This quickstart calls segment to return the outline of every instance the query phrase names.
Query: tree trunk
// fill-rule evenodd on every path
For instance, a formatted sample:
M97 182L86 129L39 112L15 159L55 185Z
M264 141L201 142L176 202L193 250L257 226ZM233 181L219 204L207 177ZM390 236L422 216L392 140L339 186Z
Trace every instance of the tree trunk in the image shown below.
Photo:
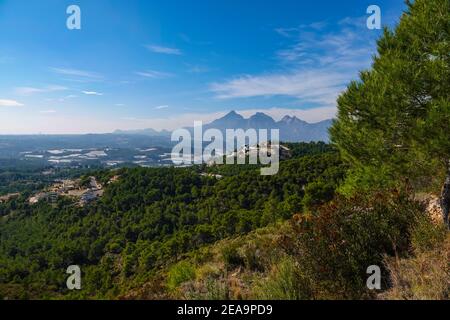
M450 228L449 220L450 200L450 160L448 166L449 166L447 174L446 180L443 187L441 197L441 206L443 215L444 223Z

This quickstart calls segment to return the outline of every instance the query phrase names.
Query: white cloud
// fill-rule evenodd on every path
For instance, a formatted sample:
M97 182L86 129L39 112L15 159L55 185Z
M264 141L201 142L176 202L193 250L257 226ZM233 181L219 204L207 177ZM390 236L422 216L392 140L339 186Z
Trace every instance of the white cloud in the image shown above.
M19 87L15 88L15 92L18 94L23 95L30 95L38 93L44 93L60 91L68 90L68 88L63 86L55 85L51 85L44 87L40 88L32 87Z
M194 73L197 74L202 73L206 73L210 71L211 70L207 67L198 65L186 65L188 66L188 70L186 70L190 73Z
M309 27L316 30L321 30L325 28L328 24L328 22L324 21L320 21L316 22L309 24Z
M87 95L102 96L103 94L104 93L100 93L95 91L82 91L83 94Z
M325 22L292 28L280 28L275 30L280 34L293 40L291 45L276 52L280 64L277 69L269 73L239 76L220 82L210 84L210 90L215 93L217 98L224 99L276 96L286 96L295 98L300 102L306 104L313 104L318 107L326 107L330 108L336 106L336 99L350 81L357 78L359 71L370 66L371 56L374 52L374 35L366 33L367 29L356 30L357 22L349 18L338 23L339 28L338 32L321 33L305 31L304 28L315 29L326 27Z
M40 93L43 92L42 89L40 89L32 87L18 87L14 89L17 94L24 95L28 95L36 93Z
M290 27L286 28L280 27L281 28L276 28L275 31L276 32L280 35L287 38L295 36L297 34L302 31L312 30L316 30L316 31L324 29L328 24L328 22L326 21L319 21L308 24L302 24L297 27Z
M99 80L103 78L103 76L97 73L89 71L76 69L62 68L51 68L49 69L56 73L67 76L71 76L83 78L87 78L93 80Z
M56 113L56 110L41 110L40 113L45 114L49 114Z
M346 26L356 27L361 28L359 27L365 28L366 26L367 16L361 16L359 17L346 17L339 21L339 25Z
M298 32L295 42L286 48L279 50L277 55L281 62L289 65L300 66L309 66L315 68L321 68L326 67L330 69L336 69L351 66L355 68L367 67L375 48L375 39L376 35L372 33L367 29L358 27L356 22L352 24L339 22L340 29L338 32L322 33L305 32L301 31ZM353 21L355 19L347 18L343 20Z
M344 89L348 76L344 74L327 70L300 70L290 74L275 74L259 76L245 76L222 83L215 83L211 85L211 90L215 92L220 99L240 98L266 96L282 95L295 97L303 101L311 102L325 105L329 105L334 103L339 93Z
M2 99L0 99L0 107L18 107L23 106L25 105L14 100Z
M161 105L154 108L158 110L165 109L169 108L169 106L167 105Z
M58 100L58 101L63 102L67 100L76 98L79 96L75 95L71 94L72 95L68 95L59 99Z
M167 78L172 76L173 75L169 73L152 70L147 70L145 71L141 71L135 72L135 74L143 77L156 79Z
M145 45L146 48L150 51L156 53L172 55L182 55L182 53L180 49L174 48L166 47L155 45Z

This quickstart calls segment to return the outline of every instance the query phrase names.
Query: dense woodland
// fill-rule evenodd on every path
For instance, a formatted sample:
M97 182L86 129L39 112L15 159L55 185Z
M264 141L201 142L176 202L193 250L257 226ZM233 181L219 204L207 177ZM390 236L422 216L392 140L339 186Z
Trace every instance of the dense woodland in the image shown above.
M34 161L14 159L4 159L0 158L0 196L16 193L21 193L26 196L51 185L55 180L76 178L91 171L95 168L100 168L100 166L88 165L54 167L43 161Z
M107 181L111 175L118 174L121 178L116 182L107 186L104 196L96 203L83 208L78 207L68 199L61 199L55 206L44 202L30 206L23 197L0 206L0 215L4 217L0 227L0 284L12 283L21 294L42 294L46 292L51 296L66 293L64 286L67 266L75 264L80 265L86 273L83 293L100 297L121 290L130 279L145 280L145 277L192 250L228 237L244 234L277 221L289 219L293 213L302 211L304 206L316 205L331 199L337 185L344 177L345 167L336 151L326 150L325 145L312 143L293 146L301 156L282 162L279 174L272 176L261 176L258 168L242 165L242 173L228 173L226 167L213 169L223 175L222 179L200 175L208 168L204 167L180 168L131 168L113 172L107 171L93 172L102 181Z

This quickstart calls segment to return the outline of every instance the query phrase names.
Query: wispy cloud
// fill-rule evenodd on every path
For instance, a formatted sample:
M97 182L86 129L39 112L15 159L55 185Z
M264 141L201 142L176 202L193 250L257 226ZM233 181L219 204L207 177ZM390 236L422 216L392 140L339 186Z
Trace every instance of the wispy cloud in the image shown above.
M181 50L177 48L173 48L156 45L145 45L145 49L146 48L150 51L156 53L172 55L182 55L182 51Z
M82 91L82 93L86 95L101 96L104 94L102 93L101 93L94 91Z
M299 32L306 31L318 31L322 30L330 24L326 21L318 21L308 24L302 24L296 27L289 27L287 28L283 27L275 28L275 32L284 37L295 37Z
M374 42L366 32L362 32L349 27L343 27L340 32L323 34L311 33L299 33L297 41L287 48L278 51L277 55L281 62L297 65L308 65L314 67L326 67L330 68L349 67L349 66L358 67L366 66L371 59L371 55L374 51Z
M338 21L339 32L304 32L303 26L293 28L276 30L280 35L292 37L291 45L275 52L280 65L277 70L264 74L238 76L225 81L212 83L209 88L215 93L217 98L223 99L274 96L286 96L293 97L304 103L312 103L318 107L335 107L337 97L351 80L356 78L360 70L366 68L370 65L371 55L375 52L373 42L365 31L356 30L359 24L350 19ZM308 25L307 28L323 28L325 23L318 23L313 25Z
M140 76L148 78L159 79L171 77L173 76L173 74L165 72L158 71L152 70L147 70L145 71L139 71L135 72L135 74Z
M211 85L211 89L216 93L217 97L221 99L242 98L264 96L276 96L278 95L294 97L306 101L325 105L329 105L334 103L339 92L343 90L348 79L347 75L336 72L331 72L328 70L301 70L288 74L274 74L258 76L244 76L222 83L215 83Z
M94 80L99 80L103 79L103 76L95 72L83 70L66 68L55 68L51 67L50 70L58 74L66 76L70 76L87 79Z
M186 43L192 45L196 45L201 46L210 45L213 43L210 41L199 41L191 39L192 38L183 33L182 33L180 34L179 35L180 39L181 39Z
M196 74L205 73L209 72L211 70L208 67L199 65L191 65L187 64L187 72Z
M0 99L0 107L18 107L23 106L25 105L15 100L4 99Z
M15 88L15 92L18 94L23 95L30 95L38 93L44 93L60 91L68 90L68 88L63 86L55 85L52 85L48 86L39 88L33 87L19 87Z
M346 17L342 19L338 22L339 25L344 26L356 27L359 28L363 27L363 29L366 25L367 16L362 16L358 17Z
M67 100L76 98L79 96L75 95L71 94L72 95L68 95L64 97L58 99L58 101L63 102Z
M169 108L169 106L167 105L161 105L154 108L158 110L165 109Z

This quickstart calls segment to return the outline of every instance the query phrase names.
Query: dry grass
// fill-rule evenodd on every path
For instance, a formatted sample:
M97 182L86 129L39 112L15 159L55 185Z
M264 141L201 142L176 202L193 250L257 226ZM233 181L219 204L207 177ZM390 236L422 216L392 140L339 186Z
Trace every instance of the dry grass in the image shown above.
M431 250L416 252L414 257L406 259L387 259L386 262L387 267L390 271L391 275L392 286L390 290L380 296L383 299L396 300L448 300L450 296L450 233L444 242Z

